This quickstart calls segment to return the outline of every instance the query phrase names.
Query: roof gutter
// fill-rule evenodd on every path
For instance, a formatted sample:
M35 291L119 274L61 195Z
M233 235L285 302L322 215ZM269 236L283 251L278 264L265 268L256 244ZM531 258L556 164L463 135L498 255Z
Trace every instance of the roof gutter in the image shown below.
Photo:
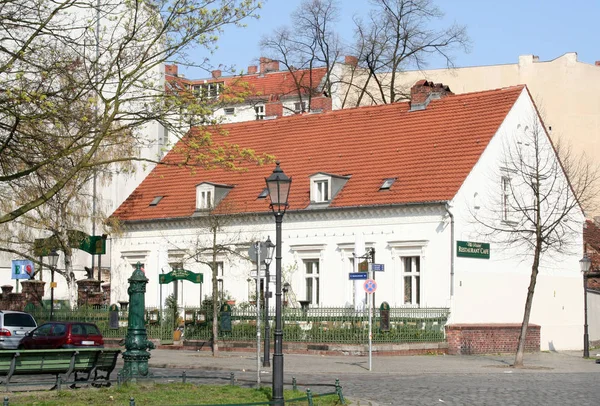
M454 280L455 276L454 269L454 215L450 210L450 206L448 202L445 203L445 209L449 216L451 221L450 222L451 231L450 232L450 261L451 259L450 266L450 295L452 300L454 293Z

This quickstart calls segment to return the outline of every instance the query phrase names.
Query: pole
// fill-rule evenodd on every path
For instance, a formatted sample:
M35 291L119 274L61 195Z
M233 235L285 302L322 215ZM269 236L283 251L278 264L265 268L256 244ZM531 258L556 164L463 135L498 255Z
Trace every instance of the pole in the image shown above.
M281 296L281 275L282 245L282 225L283 213L278 212L275 214L276 224L276 292L275 296L276 300L276 312L274 338L273 371L273 376L272 399L276 405L284 405L283 388L283 364L282 342L283 342Z
M101 275L101 254L99 254L98 257L98 269L99 267L98 274L98 281L102 282Z
M260 308L260 252L261 248L260 246L260 242L255 242L256 254L257 271L256 284L256 298L257 320L256 324L257 328L257 387L261 387L260 370L260 349L261 337L260 324L261 315Z
M270 367L270 336L269 313L269 284L270 280L269 267L271 265L265 262L265 279L266 283L265 288L265 329L264 346L263 367Z
M583 273L584 300L584 341L583 358L589 358L589 340L588 329L587 306L587 290L586 275L587 274Z
M372 317L371 308L372 310L371 300L369 300L369 311L368 309L369 317L369 323L368 321L369 329L368 337L369 349L369 371L373 370L372 369Z
M51 296L50 299L51 301L50 306L51 304L50 311L50 321L53 321L54 298L54 269L55 268L51 267L51 293L50 291Z

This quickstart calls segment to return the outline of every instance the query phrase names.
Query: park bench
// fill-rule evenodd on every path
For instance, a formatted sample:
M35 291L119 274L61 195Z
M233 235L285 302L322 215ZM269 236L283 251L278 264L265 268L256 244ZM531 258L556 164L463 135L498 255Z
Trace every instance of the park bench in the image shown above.
M94 348L74 348L70 349L0 350L0 376L6 376L5 384L7 388L12 377L16 375L55 375L58 383L60 377L63 382L68 382L72 374L77 381L91 381L94 386L101 384L100 380L104 380L109 385L110 374L114 370L120 350L116 349ZM86 374L85 378L78 379L77 374Z

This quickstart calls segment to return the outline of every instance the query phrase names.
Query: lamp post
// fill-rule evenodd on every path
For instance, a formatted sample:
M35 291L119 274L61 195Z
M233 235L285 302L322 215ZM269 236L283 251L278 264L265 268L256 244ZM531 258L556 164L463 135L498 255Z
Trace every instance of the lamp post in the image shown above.
M276 225L276 290L275 294L276 304L276 313L274 338L273 373L272 398L275 404L284 404L283 391L283 355L282 351L283 343L281 296L282 292L281 276L282 242L282 220L288 205L288 198L292 179L286 176L280 167L280 162L276 161L276 166L271 175L265 179L271 201L270 207L275 217Z
M584 337L583 358L589 358L589 336L588 331L587 308L587 273L589 270L591 265L591 261L585 252L583 258L579 261L580 267L583 277L584 299Z
M270 279L269 268L272 261L275 245L271 241L269 236L264 244L267 249L267 257L264 259L265 265L265 331L264 346L263 367L270 367L270 336L269 313L269 285Z
M51 286L50 297L51 302L50 305L50 321L54 320L53 319L54 299L54 274L58 261L59 255L54 248L48 256L51 273L51 281L50 288Z

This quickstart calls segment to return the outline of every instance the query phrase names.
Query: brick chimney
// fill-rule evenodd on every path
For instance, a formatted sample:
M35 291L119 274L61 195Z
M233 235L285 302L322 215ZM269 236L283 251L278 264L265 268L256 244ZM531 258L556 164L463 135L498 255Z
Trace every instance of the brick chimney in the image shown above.
M174 64L172 65L165 65L165 72L168 76L169 75L177 77L178 75L178 66Z
M349 56L345 56L345 58L344 63L353 67L356 67L358 64L358 59L357 57L348 55Z
M260 60L260 73L274 72L279 71L279 62L265 57L261 57Z
M440 83L435 84L426 80L421 80L416 82L411 89L411 111L418 110L424 110L431 100L443 98L448 95L453 95L449 87Z
M216 79L220 78L222 73L221 70L214 70L210 73L212 74L212 78Z
M258 67L255 65L250 65L252 66L248 66L248 74L256 74L258 71Z

